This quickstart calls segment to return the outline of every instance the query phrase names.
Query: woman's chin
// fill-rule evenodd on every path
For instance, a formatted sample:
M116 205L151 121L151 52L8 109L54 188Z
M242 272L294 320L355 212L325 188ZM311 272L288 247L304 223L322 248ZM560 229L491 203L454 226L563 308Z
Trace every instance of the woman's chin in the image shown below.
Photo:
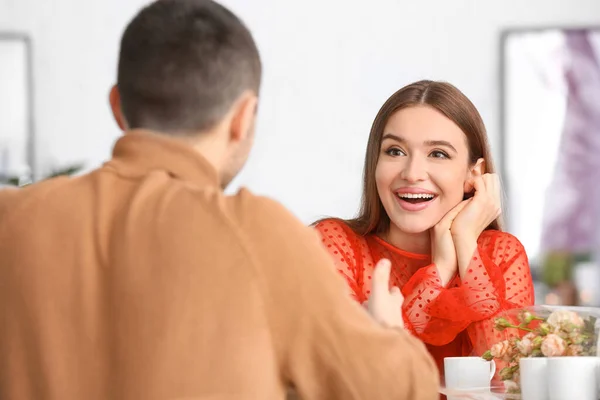
M407 234L416 235L420 234L429 233L429 230L434 226L431 224L416 224L398 223L394 223L395 227L400 231Z

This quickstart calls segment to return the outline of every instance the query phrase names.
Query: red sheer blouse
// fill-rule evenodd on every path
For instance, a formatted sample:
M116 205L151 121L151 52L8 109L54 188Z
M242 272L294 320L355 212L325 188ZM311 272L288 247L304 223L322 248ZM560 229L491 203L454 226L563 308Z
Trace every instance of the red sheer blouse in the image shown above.
M494 330L494 317L505 310L533 305L534 294L527 256L521 243L513 236L507 233L493 230L484 231L479 238L477 249L474 253L466 276L461 279L458 275L445 286L441 285L436 266L432 264L430 255L417 254L404 251L391 245L375 235L360 236L353 232L343 221L328 219L317 224L316 229L321 234L323 243L334 259L338 269L347 282L353 298L362 303L369 299L372 272L376 263L383 257L392 261L390 284L400 288L405 298L403 312L406 328L425 343L443 375L443 361L445 357L458 356L481 355L494 344L517 334L511 330L500 332Z

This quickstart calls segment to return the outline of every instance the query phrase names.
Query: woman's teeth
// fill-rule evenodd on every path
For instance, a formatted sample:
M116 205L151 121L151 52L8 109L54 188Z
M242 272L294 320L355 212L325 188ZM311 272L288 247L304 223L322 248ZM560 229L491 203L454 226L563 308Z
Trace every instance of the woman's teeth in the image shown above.
M428 201L432 200L435 196L436 195L430 194L418 194L405 193L401 194L398 194L398 197L408 202L412 203L416 203Z
M433 199L434 195L432 194L410 194L406 193L408 194L401 194L397 195L401 198L406 199Z

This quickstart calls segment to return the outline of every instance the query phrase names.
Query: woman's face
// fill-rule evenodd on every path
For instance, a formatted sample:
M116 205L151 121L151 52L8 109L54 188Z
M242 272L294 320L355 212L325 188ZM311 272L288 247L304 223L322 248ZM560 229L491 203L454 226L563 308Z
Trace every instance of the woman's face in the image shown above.
M407 233L421 233L427 231L440 221L444 215L463 200L465 194L473 189L468 183L473 173L482 173L483 160L479 160L474 166L469 166L469 155L466 137L462 130L452 121L435 109L427 106L418 106L399 110L390 117L384 129L379 158L376 169L376 183L379 196L392 223L401 231Z

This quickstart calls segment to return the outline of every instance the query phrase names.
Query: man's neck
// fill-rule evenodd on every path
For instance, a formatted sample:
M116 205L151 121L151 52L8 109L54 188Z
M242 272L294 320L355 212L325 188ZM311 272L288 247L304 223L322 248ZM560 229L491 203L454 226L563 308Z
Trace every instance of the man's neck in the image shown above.
M178 135L170 133L148 130L145 129L144 131L151 134L155 134L175 140L188 146L205 159L215 170L220 177L222 177L223 166L225 158L226 146L225 141L221 139L222 135L217 131L206 131L193 135L189 134L183 135ZM128 130L124 132L127 134Z
M220 173L223 167L224 154L225 150L224 146L216 141L204 140L197 140L190 143L193 149L204 158L212 165L214 169Z

